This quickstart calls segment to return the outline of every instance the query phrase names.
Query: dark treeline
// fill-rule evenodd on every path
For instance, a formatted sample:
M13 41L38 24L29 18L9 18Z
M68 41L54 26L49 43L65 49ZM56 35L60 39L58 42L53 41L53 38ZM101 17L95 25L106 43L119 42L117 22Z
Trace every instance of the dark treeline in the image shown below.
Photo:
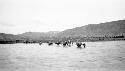
M41 43L50 42L58 42L58 41L62 42L70 40L70 41L75 42L79 42L92 41L110 41L121 40L125 40L125 36L124 35L110 36L105 35L103 36L94 36L80 37L59 37L61 38L57 37L59 38L55 37L52 37L48 39L47 38L45 39L38 39L40 40L36 39L38 40L33 39L29 39L17 40L0 40L0 44L8 44L21 43L27 43L25 44L30 43L36 43L43 42Z

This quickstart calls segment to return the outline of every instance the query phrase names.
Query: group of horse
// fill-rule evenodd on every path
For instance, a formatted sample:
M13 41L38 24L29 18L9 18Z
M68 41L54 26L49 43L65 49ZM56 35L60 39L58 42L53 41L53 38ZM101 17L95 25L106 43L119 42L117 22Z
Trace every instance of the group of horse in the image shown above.
M48 42L46 43L50 46L54 44L59 45L57 46L62 45L64 46L62 47L71 46L74 44L78 47L76 48L85 48L86 46L86 44L81 42L73 42L69 41L61 42L57 41L59 42ZM39 42L39 45L43 44L41 43L43 42Z

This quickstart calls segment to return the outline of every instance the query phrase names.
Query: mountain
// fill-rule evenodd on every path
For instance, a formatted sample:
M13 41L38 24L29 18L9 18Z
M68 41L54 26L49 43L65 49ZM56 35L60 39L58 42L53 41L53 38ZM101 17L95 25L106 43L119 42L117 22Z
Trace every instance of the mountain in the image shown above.
M89 37L94 36L102 36L109 35L114 36L112 35L116 36L115 35L123 34L124 36L125 32L125 20L118 20L120 21L115 21L109 22L98 24L90 24L85 26L73 28L74 29L63 30L65 31L59 32L61 33L57 35L59 36L64 37L70 36L71 37L82 37L91 36Z
M120 35L121 37L125 37L125 20L118 20L120 21L115 21L102 23L98 24L91 24L79 27L77 27L72 29L68 29L60 32L56 31L44 32L27 32L20 34L16 35L10 34L0 33L0 41L16 41L16 43L19 39L19 41L22 40L23 42L28 41L33 41L31 42L35 41L48 40L54 40L64 38L64 39L67 38L71 37L72 38L77 38L77 37L81 39L81 38L86 37L112 37Z
M6 44L15 43L22 42L26 39L24 38L23 38L17 35L10 34L0 33L0 44Z
M17 35L19 36L27 39L33 40L37 40L50 39L52 37L53 37L58 33L60 32L57 31L52 31L48 32L28 32L21 34Z
M5 40L9 41L18 40L24 39L23 38L17 35L10 34L0 33L0 41L7 41Z

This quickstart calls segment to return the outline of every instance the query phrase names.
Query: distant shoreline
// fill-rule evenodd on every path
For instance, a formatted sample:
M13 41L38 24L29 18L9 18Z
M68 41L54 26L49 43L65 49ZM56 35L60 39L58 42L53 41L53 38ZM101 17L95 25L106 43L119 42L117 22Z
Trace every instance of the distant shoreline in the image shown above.
M22 43L27 43L25 44L32 43L37 43L41 42L44 43L49 42L53 42L54 43L59 41L62 42L70 40L70 41L75 42L95 42L108 41L125 41L125 38L105 38L101 39L103 38L98 39L98 37L94 39L90 38L83 38L79 39L81 38L77 39L71 39L73 40L69 39L64 39L66 40L61 39L47 40L13 40L15 41L8 40L4 41L0 40L0 44L9 44Z

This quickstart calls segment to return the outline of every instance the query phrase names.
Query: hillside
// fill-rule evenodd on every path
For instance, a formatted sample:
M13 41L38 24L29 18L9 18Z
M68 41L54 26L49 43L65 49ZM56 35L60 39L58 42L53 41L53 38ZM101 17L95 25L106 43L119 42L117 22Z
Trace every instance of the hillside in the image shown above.
M18 40L25 39L17 35L10 34L0 33L0 41L4 41L8 40L6 41Z
M48 32L44 33L46 32L28 32L21 34L17 35L19 36L27 39L34 40L38 40L51 39L51 37L57 36L55 35L60 32L57 31L52 31Z
M120 36L121 39L121 37L124 38L125 36L125 20L118 20L120 21L115 21L109 22L98 24L91 24L79 27L74 28L72 29L68 29L61 32L56 31L44 32L27 32L20 34L16 35L10 34L0 33L0 41L15 41L13 42L17 41L16 42L21 40L21 41L25 42L26 41L32 41L32 42L36 41L34 42L38 41L36 42L43 40L54 40L58 39L56 40L60 39L59 40L63 38L64 41L65 39L70 37L71 38L75 38L75 39L77 38L82 39L86 37L88 38L89 36L89 38L94 37L102 37L104 38L99 38L99 39L103 40L106 36L107 39L107 37L111 37L111 41L113 36L113 40L117 38L120 38L116 36ZM97 38L96 38L97 41L98 38Z
M89 36L102 36L106 35L115 36L121 34L125 34L125 20L121 20L117 21L109 22L98 24L90 24L85 26L73 28L74 29L70 29L60 32L61 33L57 35L59 36L62 35L62 37L66 37L69 36L73 37L80 36L84 37Z
M21 42L19 41L24 41L26 39L24 38L23 38L17 35L10 34L0 33L0 44L12 43Z

